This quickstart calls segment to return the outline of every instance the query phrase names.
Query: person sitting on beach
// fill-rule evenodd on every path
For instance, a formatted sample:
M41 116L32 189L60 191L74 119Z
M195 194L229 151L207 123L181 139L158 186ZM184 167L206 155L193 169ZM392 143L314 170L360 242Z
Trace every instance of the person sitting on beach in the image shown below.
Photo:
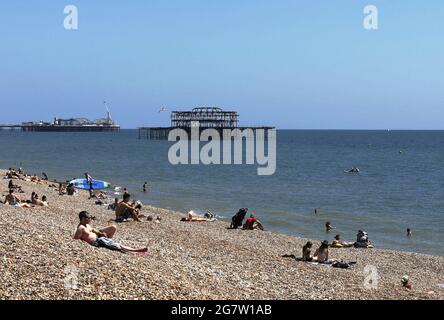
M75 194L76 190L73 184L71 183L69 183L66 189L67 195L72 196Z
M90 224L95 218L91 216L87 211L83 211L79 213L79 218L80 222L78 226L75 234L73 239L84 241L95 247L101 248L101 247L116 251L119 251L124 253L128 252L141 253L147 253L148 249L147 248L135 249L130 247L124 246L117 242L111 239L116 234L117 228L115 225L110 226L100 230L92 227Z
M10 168L9 168L5 175L8 179L18 179L20 178L19 174L16 173L14 169Z
M8 189L13 189L20 193L24 193L24 191L20 188L22 187L18 185L14 185L12 180L9 180L8 187Z
M236 229L242 226L243 222L244 219L248 211L248 208L241 208L232 218L230 229Z
M31 205L22 202L19 196L15 195L13 189L10 189L8 195L7 194L3 203L6 204L8 204L14 206L25 208L31 208Z
M66 189L62 183L59 183L58 189L59 195L63 195L66 194Z
M315 251L313 258L313 260L318 262L321 263L325 263L329 262L329 254L328 250L329 244L327 240L324 240L321 244L319 248Z
M14 189L18 188L18 186L13 184L13 181L11 180L9 180L8 187L8 189Z
M141 220L139 214L139 210L134 207L130 204L129 205L130 197L131 197L129 193L125 193L127 194L124 194L123 201L119 202L115 210L116 216L116 222L122 222L129 219L129 218L133 218L136 221L141 222Z
M42 172L42 178L43 176L42 180L48 181L49 179L46 173L44 172Z
M313 257L311 257L311 253L312 243L313 242L309 241L303 246L302 251L302 261L306 261L309 262L313 260Z
M359 230L357 234L357 240L354 244L354 247L357 248L368 248L371 244L369 240L367 232L360 230Z
M353 242L345 242L340 240L340 236L338 233L334 238L333 243L332 241L331 247L349 247L353 246Z
M264 228L261 222L256 218L254 214L251 214L249 218L248 218L243 226L243 230L264 230Z
M44 195L43 197L42 195L42 200L41 200L44 206L49 206L47 199L48 198Z

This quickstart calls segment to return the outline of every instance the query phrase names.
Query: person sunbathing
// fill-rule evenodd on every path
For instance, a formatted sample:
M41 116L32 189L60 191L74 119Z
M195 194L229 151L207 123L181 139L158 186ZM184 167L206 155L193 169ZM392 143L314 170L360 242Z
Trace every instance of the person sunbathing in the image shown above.
M100 199L102 200L107 199L106 193L102 192L103 191L95 192L91 190L90 191L90 199L94 198L95 199Z
M46 200L46 196L43 196L41 201L39 198L37 194L33 192L33 193L31 197L31 202L36 206L48 206L48 204Z
M131 197L129 193L125 193L123 197L123 201L119 202L115 210L116 218L116 222L122 222L129 219L129 218L133 218L136 221L141 222L141 217L143 217L139 214L139 210L132 206L129 202Z
M264 228L261 222L256 218L254 214L251 214L249 218L248 218L243 226L243 230L264 230Z
M10 189L8 194L5 198L5 199L3 203L18 207L27 208L32 208L30 207L32 206L27 203L21 201L20 197L14 194L14 190L12 189Z
M31 181L31 182L40 183L41 183L41 179L36 175L34 175L30 177Z
M212 222L216 220L213 218L209 219L209 218L202 217L197 215L194 215L192 211L188 213L187 217L182 218L181 221L184 222Z
M332 241L331 247L352 247L354 243L352 242L348 242L342 241L340 240L340 236L338 233L334 238L333 243Z
M83 211L79 213L79 223L76 231L74 235L74 240L81 240L86 242L93 246L100 248L105 248L110 250L119 251L123 253L129 252L138 253L147 253L148 249L146 248L136 249L122 245L111 238L116 234L117 228L115 225L109 226L101 230L94 228L90 225L91 221L95 219L95 217L92 217L87 211Z

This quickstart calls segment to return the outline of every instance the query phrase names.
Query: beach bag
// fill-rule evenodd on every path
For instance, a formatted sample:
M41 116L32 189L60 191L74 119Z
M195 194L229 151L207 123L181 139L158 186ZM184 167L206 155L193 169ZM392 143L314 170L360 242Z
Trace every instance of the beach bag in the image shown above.
M332 267L338 268L342 268L345 269L349 268L354 264L357 262L351 262L349 263L341 261L337 261L332 264Z
M241 208L232 218L232 227L235 228L242 227L242 224L245 217L247 213L248 209L244 208Z

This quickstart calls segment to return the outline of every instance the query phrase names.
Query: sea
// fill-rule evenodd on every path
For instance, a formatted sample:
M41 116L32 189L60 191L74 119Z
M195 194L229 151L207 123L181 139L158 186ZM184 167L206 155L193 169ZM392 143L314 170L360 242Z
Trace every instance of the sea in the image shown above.
M0 168L22 167L31 174L47 173L50 179L64 181L83 177L86 171L96 179L105 180L118 189L107 190L112 198L126 187L131 195L145 204L177 210L186 213L190 211L201 212L209 210L228 223L239 208L246 207L260 219L268 231L282 233L311 239L330 240L338 233L344 241L355 241L358 229L365 230L376 247L423 253L442 256L444 251L444 131L418 131L312 130L278 130L276 144L276 172L270 176L256 174L258 165L172 165L168 159L168 152L173 142L138 139L138 130L123 130L113 133L55 133L0 131ZM328 220L336 228L327 234L324 226ZM345 173L352 167L359 167L360 173ZM148 191L144 193L141 186L148 181ZM412 229L412 237L406 237L406 228Z

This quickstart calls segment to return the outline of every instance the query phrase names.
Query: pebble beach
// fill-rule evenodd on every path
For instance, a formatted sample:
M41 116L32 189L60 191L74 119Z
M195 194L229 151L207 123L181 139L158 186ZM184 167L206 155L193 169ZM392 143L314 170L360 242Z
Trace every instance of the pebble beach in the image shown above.
M32 191L48 197L49 207L21 208L0 204L0 299L14 300L25 299L71 299L75 300L98 299L138 300L143 299L189 299L194 300L213 299L224 300L277 299L282 300L321 299L444 299L444 257L382 249L329 248L331 259L358 262L349 269L333 268L329 266L296 261L282 256L286 254L301 256L301 249L307 239L264 231L227 230L229 223L222 221L199 223L180 222L184 213L144 205L142 212L145 216L161 217L160 224L153 221L119 223L115 239L126 245L136 247L148 247L149 255L141 256L116 252L94 247L78 240L73 240L73 235L78 223L78 213L84 209L95 216L94 227L101 228L113 224L114 212L90 199L88 193L81 191L74 196L59 196L57 189L48 187L48 182L37 184L30 181L13 180L26 192L21 197L29 200ZM2 202L7 192L7 179L0 179L0 194ZM401 277L409 275L412 290L406 289L401 284ZM370 270L376 270L376 281L368 284ZM323 239L312 239L315 249Z

